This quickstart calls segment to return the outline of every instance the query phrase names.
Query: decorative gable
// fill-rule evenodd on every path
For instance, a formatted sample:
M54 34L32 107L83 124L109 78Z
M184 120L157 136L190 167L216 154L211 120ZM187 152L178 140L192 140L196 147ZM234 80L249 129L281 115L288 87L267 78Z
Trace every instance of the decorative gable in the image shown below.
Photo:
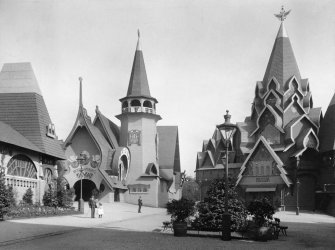
M283 163L267 142L262 135L259 139L244 162L241 168L236 185L246 185L250 186L255 185L255 186L266 183L270 185L274 186L278 184L286 184L288 187L291 183L287 176L285 169L283 167Z

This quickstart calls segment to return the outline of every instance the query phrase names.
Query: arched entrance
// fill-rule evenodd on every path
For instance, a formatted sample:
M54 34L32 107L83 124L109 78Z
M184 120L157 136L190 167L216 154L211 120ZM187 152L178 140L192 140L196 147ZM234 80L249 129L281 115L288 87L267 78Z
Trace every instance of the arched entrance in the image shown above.
M97 189L96 188L96 186L94 182L90 180L86 179L83 179L82 182L83 187L82 188L82 196L84 201L89 201L90 197L92 196L93 190ZM73 187L74 187L75 191L75 201L78 201L80 198L81 186L81 182L80 180L76 182Z

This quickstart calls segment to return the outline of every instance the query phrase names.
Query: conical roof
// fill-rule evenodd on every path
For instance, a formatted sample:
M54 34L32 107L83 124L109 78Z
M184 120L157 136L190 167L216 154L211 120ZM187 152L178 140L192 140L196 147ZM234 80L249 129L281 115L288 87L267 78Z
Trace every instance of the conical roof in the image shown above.
M320 148L320 152L324 152L328 151L335 150L335 132L334 128L335 124L335 94L334 94L325 114L324 119L322 120L319 132Z
M135 53L129 84L127 93L127 97L134 96L138 96L151 97L147 78L143 55L140 44L140 36L138 36L138 40Z
M282 21L279 29L277 35L271 54L266 70L263 80L263 84L268 84L272 77L276 78L280 85L280 89L284 91L287 81L294 75L300 82L301 77L294 53L288 36L283 21Z

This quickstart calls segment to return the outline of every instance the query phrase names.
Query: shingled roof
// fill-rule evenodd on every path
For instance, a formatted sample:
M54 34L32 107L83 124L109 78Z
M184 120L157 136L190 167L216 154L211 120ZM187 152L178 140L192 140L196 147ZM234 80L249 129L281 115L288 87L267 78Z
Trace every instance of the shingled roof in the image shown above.
M147 97L151 97L148 83L146 71L142 51L140 47L140 40L138 37L138 40L135 54L129 84L127 93L127 97L134 96L138 97L141 96Z
M324 119L322 120L318 136L319 136L320 144L320 152L323 152L335 150L335 132L334 128L335 124L335 94L334 94L325 114Z
M47 136L47 126L52 123L42 95L40 90L30 63L12 63L4 65L0 74L0 121L1 121L7 124L17 131L39 149L39 152L61 159L65 158L60 142L56 139Z
M279 29L272 51L263 80L263 83L266 84L270 81L272 77L275 77L280 84L281 90L284 90L284 86L286 86L287 81L294 75L300 82L301 77L291 44L285 28L284 26L284 22L282 22Z
M159 159L159 168L162 169L172 169L174 173L176 172L180 172L180 165L179 146L178 131L178 127L176 126L157 126L157 130L159 138L159 147L158 151Z

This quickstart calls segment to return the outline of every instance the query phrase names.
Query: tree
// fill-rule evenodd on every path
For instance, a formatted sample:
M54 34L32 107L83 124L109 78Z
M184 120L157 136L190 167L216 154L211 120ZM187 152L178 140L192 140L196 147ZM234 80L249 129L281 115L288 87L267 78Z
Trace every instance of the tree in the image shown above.
M248 212L253 216L254 216L255 223L260 227L267 221L265 220L271 220L274 213L275 213L275 209L266 197L262 198L264 199L259 200L255 200L249 203L247 207Z
M23 201L27 204L33 204L33 198L32 200L33 194L33 192L30 186L26 191L22 198Z
M5 181L4 176L5 176L4 172L0 167L0 219L3 219L4 215L7 214L11 206L12 206L16 203L15 202L13 191L11 187L7 187L5 184Z
M225 187L225 183L223 179L216 179L211 182L208 189L207 194L207 198L205 198L204 202L199 202L197 206L198 214L194 222L195 227L200 227L216 230L223 230L223 221L222 217L225 212L225 198L226 192ZM244 227L246 222L247 211L243 202L239 198L235 186L235 182L229 177L228 202L228 211L231 216L231 231L236 231Z
M69 188L67 185L67 183L64 178L60 177L57 180L57 196L58 206L61 207L67 208L72 207L73 203L73 197L74 193L73 189L69 189Z
M59 206L58 205L57 192L53 185L50 185L49 189L46 191L43 197L43 202L44 206L55 207Z
M198 183L197 184L194 180L184 181L182 188L182 197L187 199L195 201L199 200L200 195L200 191Z

